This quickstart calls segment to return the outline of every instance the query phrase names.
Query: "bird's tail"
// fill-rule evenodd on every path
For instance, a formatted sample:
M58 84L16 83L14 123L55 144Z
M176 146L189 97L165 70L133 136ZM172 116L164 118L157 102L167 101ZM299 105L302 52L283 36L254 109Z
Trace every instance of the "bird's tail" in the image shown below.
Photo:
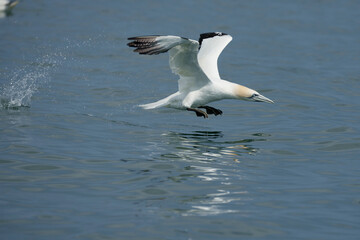
M165 98L166 99L162 99L156 102L145 104L138 105L141 107L145 109L152 109L162 107L166 105L167 105L167 99Z
M177 92L167 97L152 103L151 103L140 105L139 106L145 109L152 109L162 107L170 106L172 102L176 99L176 98L181 93Z

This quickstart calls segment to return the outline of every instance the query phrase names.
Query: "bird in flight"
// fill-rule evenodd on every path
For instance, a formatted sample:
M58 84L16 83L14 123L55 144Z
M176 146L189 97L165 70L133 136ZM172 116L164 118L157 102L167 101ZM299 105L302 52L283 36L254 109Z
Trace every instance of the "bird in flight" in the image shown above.
M221 115L222 111L207 105L208 103L224 99L237 99L258 102L262 102L273 103L273 101L265 97L254 90L246 87L220 78L217 64L218 58L223 50L232 39L229 34L218 32L201 33L198 41L178 36L164 35L166 36L156 35L132 37L127 39L131 41L127 45L135 48L134 52L138 52L139 54L154 55L166 52L169 52L169 64L173 73L179 75L178 86L178 91L163 99L152 103L139 105L145 109L152 109L162 107L166 107L195 112L198 117L208 118L208 114Z

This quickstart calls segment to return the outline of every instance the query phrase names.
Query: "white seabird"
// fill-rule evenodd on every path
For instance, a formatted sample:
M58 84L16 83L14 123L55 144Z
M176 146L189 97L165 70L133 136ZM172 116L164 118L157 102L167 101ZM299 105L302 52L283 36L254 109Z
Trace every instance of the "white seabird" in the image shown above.
M16 0L0 0L0 12L6 12L11 11L11 10L14 6L18 4L18 1Z
M162 107L166 107L184 110L193 111L200 117L208 118L208 114L221 115L223 111L206 105L208 103L224 99L238 99L250 101L274 103L273 101L260 94L256 91L241 85L224 80L220 78L218 70L217 61L219 56L223 50L232 39L230 35L219 32L202 33L198 41L182 37L169 35L165 36L156 35L133 37L127 39L132 41L127 46L137 48L133 51L142 54L152 55L163 53L169 51L169 64L173 73L179 75L178 86L178 91L165 98L153 103L139 105L145 109L152 109ZM205 112L199 109L200 108L205 109Z

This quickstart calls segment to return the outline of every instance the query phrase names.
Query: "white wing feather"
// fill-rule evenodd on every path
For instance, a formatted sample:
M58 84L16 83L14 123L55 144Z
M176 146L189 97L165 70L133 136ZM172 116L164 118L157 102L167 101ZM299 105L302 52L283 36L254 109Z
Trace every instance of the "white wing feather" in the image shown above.
M197 41L176 36L143 36L141 37L133 37L128 40L134 40L127 45L131 47L136 47L135 52L139 52L141 54L146 54L150 55L157 54L169 51L169 64L172 72L180 76L180 79L178 80L180 92L198 89L207 84L209 80L199 65L197 56L198 52L199 44Z
M179 92L188 91L198 89L207 84L209 80L201 68L198 63L197 57L199 44L197 41L189 39L185 42L174 47L169 51L169 64L172 72L180 76L178 82Z
M217 62L219 56L223 50L233 38L229 35L223 35L221 36L217 36L210 38L203 39L200 49L198 53L197 58L199 64L203 71L211 81L215 81L220 80L220 76L218 70L218 66Z
M231 35L221 35L202 39L200 50L199 47L199 42L197 41L177 36L166 35L168 36L144 36L129 38L129 40L134 40L128 44L128 46L137 48L133 51L143 54L151 55L163 53L169 51L169 64L172 72L180 76L179 83L179 91L189 91L198 89L209 83L209 81L216 81L220 80L217 61L220 54L232 39Z

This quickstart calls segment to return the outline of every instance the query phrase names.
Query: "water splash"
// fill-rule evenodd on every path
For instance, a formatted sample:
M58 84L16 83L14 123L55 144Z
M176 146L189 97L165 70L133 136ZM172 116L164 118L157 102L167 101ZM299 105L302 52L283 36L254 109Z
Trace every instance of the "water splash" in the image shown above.
M3 74L6 76L0 76L0 78L9 79L9 82L0 86L0 109L17 109L23 107L30 107L31 98L36 91L43 85L48 82L50 77L50 73L58 67L66 58L61 52L56 52L58 53L47 54L24 66L6 74Z
M72 52L77 48L81 49L85 47L97 46L99 41L102 41L103 35L98 35L98 36L81 41L80 42L67 39L63 39L63 47L55 49L50 46L44 48L51 48L46 52L50 52L39 57L32 61L28 64L7 73L1 74L0 72L0 82L7 82L4 84L0 85L0 109L18 109L24 107L30 107L31 99L32 97L37 91L51 80L51 76L58 68L66 63L68 64L75 60L71 56Z

